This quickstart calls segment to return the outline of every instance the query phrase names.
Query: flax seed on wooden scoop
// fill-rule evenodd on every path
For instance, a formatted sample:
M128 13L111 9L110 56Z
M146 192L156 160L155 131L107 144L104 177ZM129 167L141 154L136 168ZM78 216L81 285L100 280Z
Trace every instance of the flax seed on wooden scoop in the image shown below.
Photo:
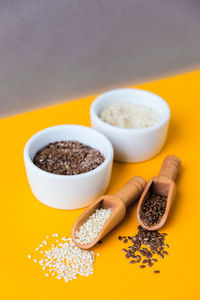
M151 178L147 184L140 198L137 208L137 218L140 225L144 228L148 230L157 230L165 224L174 200L176 191L176 186L174 181L176 180L180 167L181 162L179 158L173 155L170 155L165 158L161 167L160 171L159 176ZM154 199L152 199L152 194ZM156 199L156 194L158 196Z

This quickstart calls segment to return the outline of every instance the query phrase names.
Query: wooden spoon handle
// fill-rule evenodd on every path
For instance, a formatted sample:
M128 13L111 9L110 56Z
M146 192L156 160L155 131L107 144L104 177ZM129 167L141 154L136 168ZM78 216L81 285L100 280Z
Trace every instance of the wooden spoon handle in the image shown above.
M138 200L141 195L146 184L146 182L142 177L136 176L135 176L122 187L122 188L114 195L118 197L125 203L126 207L128 206L135 201Z
M181 163L180 159L177 157L173 155L168 155L164 160L160 170L159 176L164 176L174 181L176 180L179 170Z

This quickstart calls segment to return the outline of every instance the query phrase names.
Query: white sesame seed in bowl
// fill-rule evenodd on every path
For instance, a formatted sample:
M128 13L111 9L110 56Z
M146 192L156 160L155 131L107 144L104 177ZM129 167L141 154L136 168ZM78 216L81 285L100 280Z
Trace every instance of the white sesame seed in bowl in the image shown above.
M99 114L99 117L105 122L111 125L116 126L122 128L128 128L133 129L146 128L154 125L158 122L160 121L160 116L151 108L143 105L121 102L115 102L111 104L106 106L105 106Z
M167 135L170 116L170 109L166 101L156 94L143 90L137 89L125 88L108 91L102 94L94 100L90 108L90 116L92 127L105 135L111 142L114 148L114 159L123 162L138 162L150 159L160 152L165 142ZM122 108L124 105L127 112L127 118L122 116ZM112 105L116 104L115 109L109 112L107 108ZM104 110L104 117L100 117ZM112 115L113 111L116 115ZM112 124L113 118L114 120L114 124ZM131 115L131 110L134 113ZM132 115L133 120L130 120Z

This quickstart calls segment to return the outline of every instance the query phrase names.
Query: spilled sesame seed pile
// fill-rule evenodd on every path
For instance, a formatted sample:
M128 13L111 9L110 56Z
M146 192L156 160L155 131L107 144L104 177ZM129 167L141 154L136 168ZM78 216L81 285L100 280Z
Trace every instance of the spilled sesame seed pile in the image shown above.
M45 276L54 276L58 279L62 279L66 282L77 279L77 275L86 276L93 274L94 268L95 253L93 251L85 250L76 247L71 238L61 237L63 238L59 239L59 235L57 233L47 236L45 240L41 242L39 246L35 250L34 255L29 254L28 258L33 260L35 263L39 263L45 272Z
M129 259L129 263L132 264L136 263L140 263L140 268L144 268L147 266L152 268L157 261L159 256L163 259L165 255L168 255L168 252L164 249L169 248L169 245L165 243L165 237L168 233L161 233L157 231L149 231L143 228L139 225L138 228L138 232L136 235L132 236L119 236L118 239L126 244L131 241L132 245L122 249L125 253L126 258ZM154 270L154 273L160 273L160 271L158 270ZM156 254L157 258L154 258Z
M113 210L109 209L99 208L101 209L96 209L92 215L90 216L86 222L82 224L76 232L76 239L78 243L83 244L87 244L93 241L98 235L105 223L111 215L112 211Z

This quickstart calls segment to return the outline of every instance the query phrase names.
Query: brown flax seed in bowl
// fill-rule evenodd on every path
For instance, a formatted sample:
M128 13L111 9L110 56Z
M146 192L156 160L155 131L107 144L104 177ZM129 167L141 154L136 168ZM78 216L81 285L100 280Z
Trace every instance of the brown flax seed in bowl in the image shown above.
M43 170L54 174L63 175L75 175L85 173L90 171L96 168L103 163L105 159L103 155L98 150L93 148L89 146L76 141L68 140L70 141L60 141L48 144L45 147L38 151L34 157L33 162L36 166Z

